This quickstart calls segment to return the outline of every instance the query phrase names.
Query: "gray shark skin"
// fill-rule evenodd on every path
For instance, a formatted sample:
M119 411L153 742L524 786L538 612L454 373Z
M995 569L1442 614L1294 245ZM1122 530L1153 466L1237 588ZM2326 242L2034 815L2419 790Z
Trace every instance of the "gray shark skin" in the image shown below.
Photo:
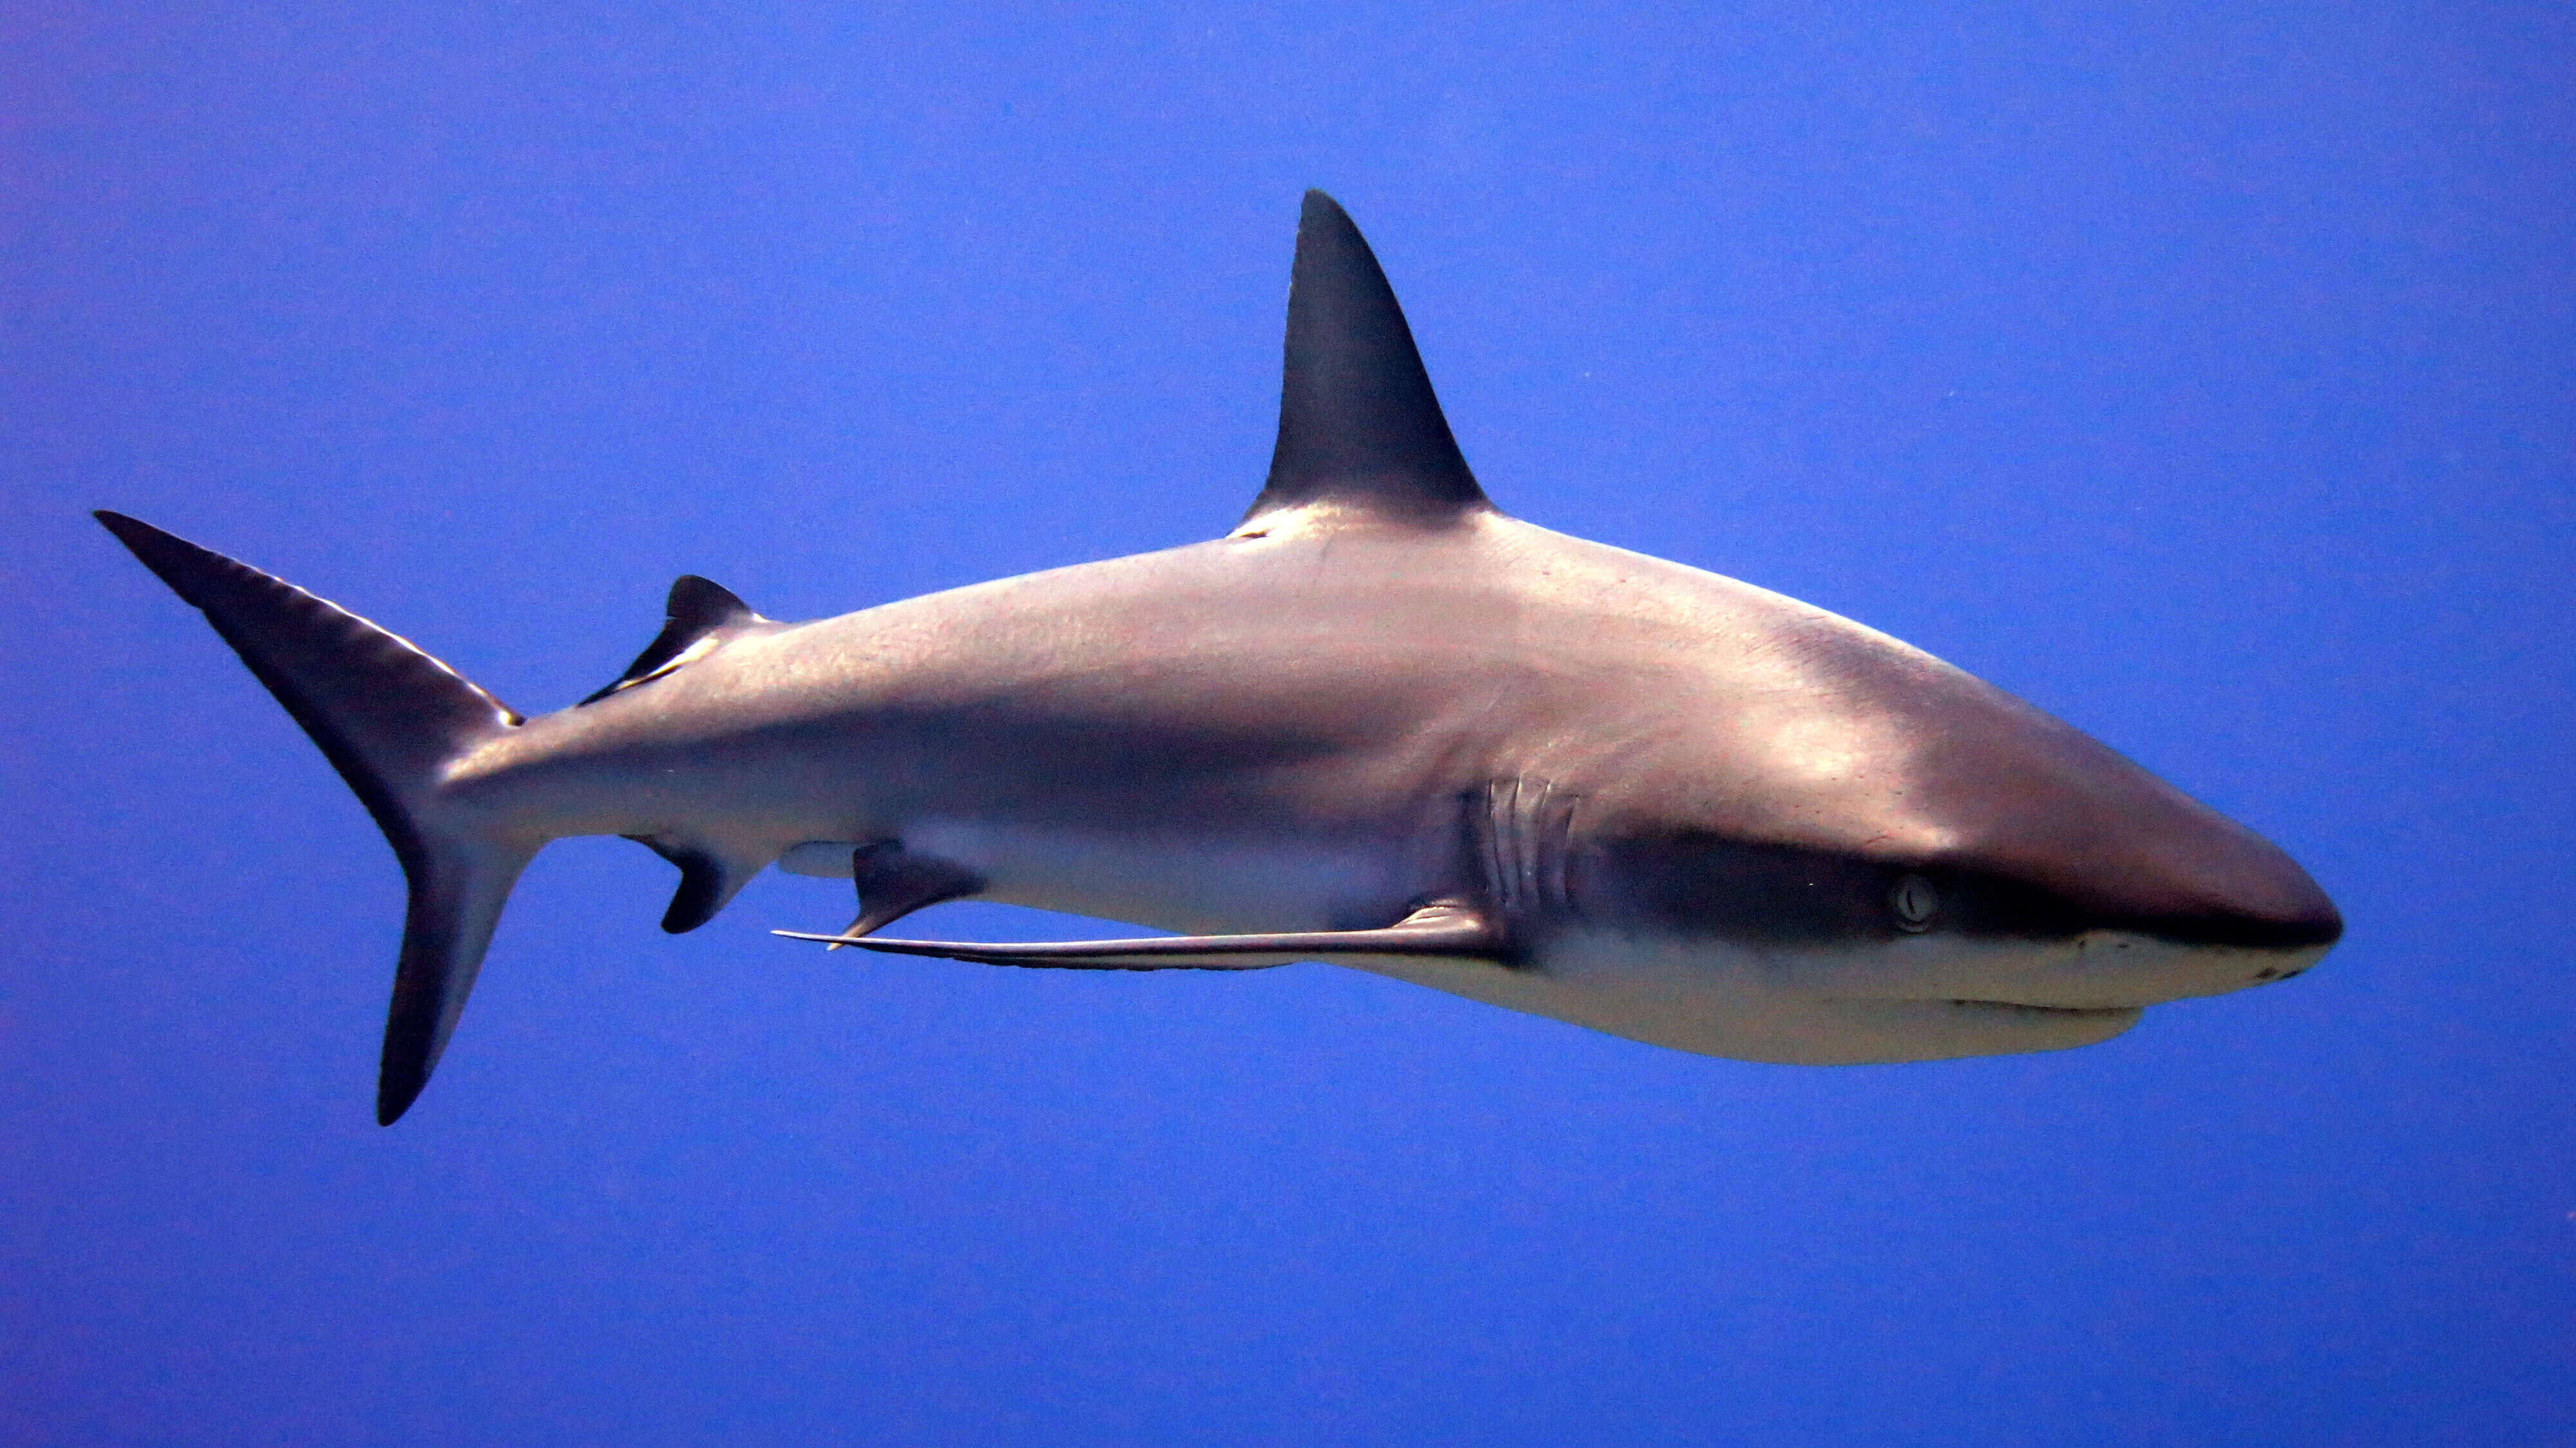
M854 878L863 910L848 931L802 937L896 954L1073 968L1251 968L1322 959L1687 1052L1784 1063L1890 1062L2061 1048L2110 1038L2151 1005L2296 975L2341 934L2334 906L2285 854L2068 726L1895 639L1752 585L1545 530L1495 510L1459 454L1382 271L1338 205L1308 194L1292 282L1279 440L1267 486L1226 538L964 588L805 624L769 621L705 579L677 583L664 630L621 679L566 711L525 719L402 640L278 580L115 513L100 520L219 631L322 748L384 828L411 885L377 1107L388 1124L412 1104L447 1043L515 877L548 840L609 833L646 843L683 872L664 928L694 929L766 865ZM967 895L1130 922L1178 936L1028 944L904 940L874 934L913 909Z

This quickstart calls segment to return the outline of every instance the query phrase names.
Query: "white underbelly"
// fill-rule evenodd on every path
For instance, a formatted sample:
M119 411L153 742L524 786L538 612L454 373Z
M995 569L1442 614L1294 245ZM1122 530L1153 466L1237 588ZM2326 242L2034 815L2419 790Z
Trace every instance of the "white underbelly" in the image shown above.
M2039 1007L1991 997L1941 994L1955 988L1957 969L1926 971L1934 954L1875 944L1838 949L1762 945L1577 931L1552 940L1526 967L1383 956L1348 960L1355 967L1489 1003L1695 1054L1791 1064L1851 1064L1921 1060L2057 1049L2098 1042L2125 1029L2139 1017L2136 1006ZM2024 959L2005 968L2017 974L2033 963Z

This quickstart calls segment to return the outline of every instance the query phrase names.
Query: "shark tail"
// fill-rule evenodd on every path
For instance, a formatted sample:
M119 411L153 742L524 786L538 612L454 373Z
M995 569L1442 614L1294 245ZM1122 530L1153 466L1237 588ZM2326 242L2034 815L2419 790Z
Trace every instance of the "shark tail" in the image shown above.
M521 716L412 644L297 587L121 514L99 511L94 516L184 601L197 608L318 746L366 806L399 858L409 884L407 917L384 1041L377 1106L378 1122L390 1125L417 1099L452 1033L508 894L538 844L484 834L437 805L436 788L453 762L523 721Z

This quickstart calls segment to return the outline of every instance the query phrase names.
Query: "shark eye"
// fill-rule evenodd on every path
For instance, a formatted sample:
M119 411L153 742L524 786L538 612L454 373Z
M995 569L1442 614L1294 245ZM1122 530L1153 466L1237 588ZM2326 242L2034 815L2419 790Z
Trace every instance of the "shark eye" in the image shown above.
M1934 886L1922 876L1909 874L1899 878L1891 888L1889 902L1899 929L1917 933L1928 930L1939 907L1939 898Z

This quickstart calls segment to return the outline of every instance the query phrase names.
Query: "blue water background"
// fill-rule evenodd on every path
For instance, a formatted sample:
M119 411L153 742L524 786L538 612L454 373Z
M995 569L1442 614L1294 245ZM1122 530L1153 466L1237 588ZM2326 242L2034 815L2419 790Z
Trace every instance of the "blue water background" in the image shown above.
M0 617L0 1441L47 1445L1761 1445L2539 1445L2576 1442L2576 1010L2571 1003L2571 572L2576 572L2576 12L2561 4L952 5L109 3L10 6L0 102ZM368 1112L401 885L360 806L212 635L81 514L114 506L255 562L408 635L523 709L560 707L603 683L653 634L669 578L699 571L789 619L1212 536L1239 514L1266 466L1292 223L1309 184L1346 202L1394 275L1466 452L1501 505L1535 522L1748 578L1907 638L2061 715L2284 844L2338 897L2351 938L2306 979L2158 1011L2119 1041L2062 1055L1826 1071L1694 1059L1318 965L1233 977L1028 972L826 955L764 934L842 921L847 886L769 875L699 935L658 933L670 868L618 840L557 845L522 886L446 1066L409 1120L379 1131ZM1084 923L959 904L921 929L1044 937Z

